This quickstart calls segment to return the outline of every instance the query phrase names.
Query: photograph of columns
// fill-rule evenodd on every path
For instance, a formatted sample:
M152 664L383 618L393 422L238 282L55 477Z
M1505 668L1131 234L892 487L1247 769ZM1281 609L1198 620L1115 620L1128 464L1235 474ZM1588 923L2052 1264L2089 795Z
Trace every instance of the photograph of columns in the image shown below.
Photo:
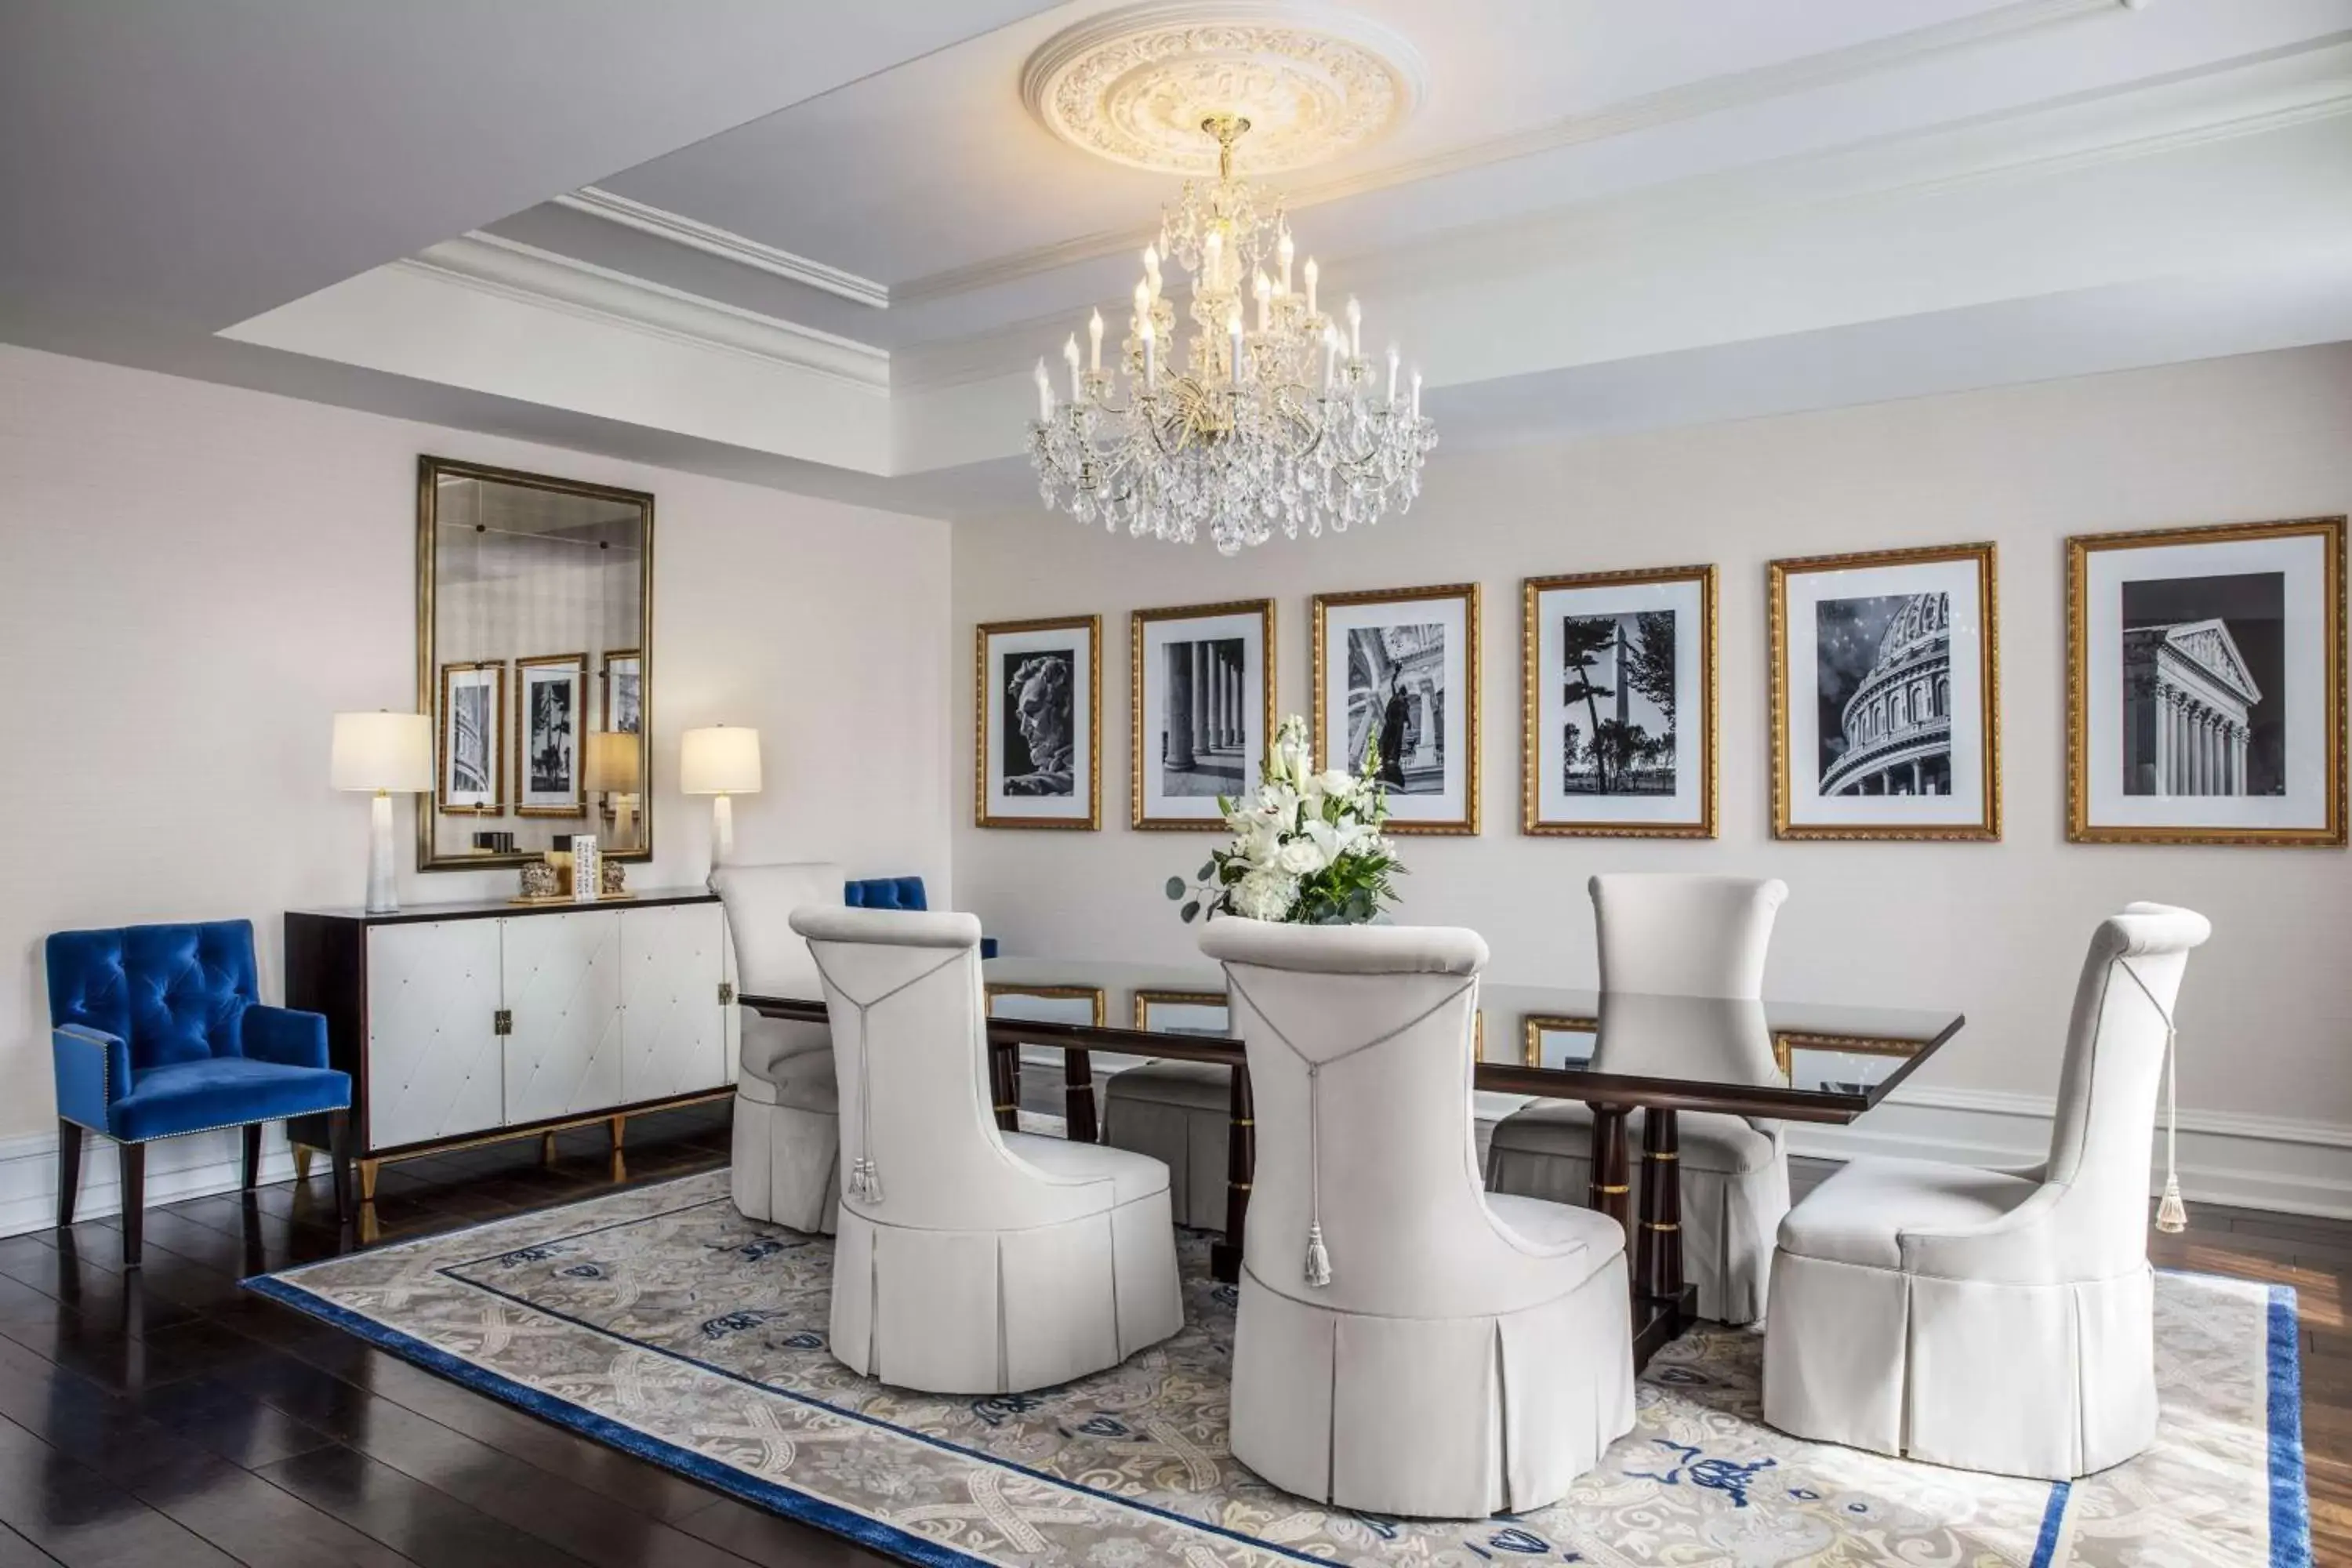
M1273 722L1273 600L1253 601L1135 611L1131 622L1132 824L1139 828L1221 830L1224 824L1218 799L1241 795L1255 785Z
M2344 844L2344 520L2326 518L2077 537L2069 541L2069 837L2078 841L2333 846Z

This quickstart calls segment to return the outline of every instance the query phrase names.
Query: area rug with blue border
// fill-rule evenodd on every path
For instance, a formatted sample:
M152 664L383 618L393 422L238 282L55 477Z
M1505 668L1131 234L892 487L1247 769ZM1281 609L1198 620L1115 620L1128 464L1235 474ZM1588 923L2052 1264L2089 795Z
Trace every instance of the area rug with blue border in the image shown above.
M1561 1501L1518 1517L1410 1521L1333 1510L1270 1488L1231 1457L1225 1436L1234 1292L1207 1278L1205 1238L1182 1239L1187 1325L1176 1337L1102 1374L1034 1394L982 1398L924 1395L856 1376L827 1354L830 1242L739 1215L720 1171L354 1254L248 1281L248 1287L477 1390L740 1498L917 1564L1220 1568L1304 1563L1426 1568L1546 1561L1619 1568L1669 1563L1680 1568L2308 1568L2294 1302L2286 1289L2199 1275L2159 1274L2156 1295L2162 1427L2155 1447L2127 1464L2064 1486L1978 1475L1791 1439L1761 1423L1759 1334L1715 1327L1686 1335L1655 1358L1640 1383L1638 1423Z

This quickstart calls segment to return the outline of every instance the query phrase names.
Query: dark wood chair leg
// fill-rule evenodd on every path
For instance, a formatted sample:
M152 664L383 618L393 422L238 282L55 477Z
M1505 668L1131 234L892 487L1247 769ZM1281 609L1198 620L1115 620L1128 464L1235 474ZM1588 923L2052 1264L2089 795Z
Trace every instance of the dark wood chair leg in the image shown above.
M252 1191L257 1184L261 1154L262 1123L249 1123L242 1128L242 1188Z
M86 1133L82 1126L61 1118L58 1123L58 1226L60 1229L71 1226L77 1204L81 1159Z
M120 1143L118 1149L121 1174L121 1224L123 1237L123 1263L126 1269L139 1267L142 1261L144 1196L144 1145L141 1143Z
M348 1110L335 1110L330 1118L331 1161L336 1215L339 1226L351 1224L352 1211L350 1197L352 1181L349 1114Z

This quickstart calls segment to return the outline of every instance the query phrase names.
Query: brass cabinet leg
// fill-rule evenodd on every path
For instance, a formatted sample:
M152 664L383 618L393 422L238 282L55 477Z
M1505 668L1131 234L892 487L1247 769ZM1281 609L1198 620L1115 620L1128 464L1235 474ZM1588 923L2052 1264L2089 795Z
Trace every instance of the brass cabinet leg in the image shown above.
M540 1160L542 1166L551 1166L557 1163L557 1141L555 1132L551 1131L541 1134Z
M375 1200L378 1173L381 1162L373 1159L362 1159L357 1162L361 1203L364 1205L373 1205Z
M625 1115L612 1115L607 1120L610 1140L611 1179L615 1182L627 1180L624 1145L626 1119Z
M309 1145L298 1143L291 1146L298 1184L306 1184L310 1176L314 1152Z

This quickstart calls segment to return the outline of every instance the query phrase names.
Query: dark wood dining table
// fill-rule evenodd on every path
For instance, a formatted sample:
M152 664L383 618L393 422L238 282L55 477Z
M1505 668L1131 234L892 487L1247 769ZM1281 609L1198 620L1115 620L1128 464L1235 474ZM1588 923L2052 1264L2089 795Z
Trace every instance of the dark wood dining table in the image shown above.
M1617 1219L1632 1238L1636 1354L1642 1360L1692 1323L1694 1292L1685 1280L1681 1233L1678 1113L1691 1110L1788 1121L1850 1123L1874 1108L1963 1026L1958 1011L1720 998L1481 983L1473 1086L1490 1094L1582 1101L1592 1110L1591 1206ZM1227 1204L1223 1238L1212 1247L1212 1270L1223 1281L1238 1278L1255 1161L1255 1122L1244 1050L1219 1016L1226 996L1217 969L1005 955L986 961L992 1097L1001 1126L1017 1125L1020 1047L1062 1050L1066 1136L1095 1142L1100 1124L1093 1053L1201 1061L1231 1067ZM739 1000L766 1016L824 1022L823 997L745 994ZM1627 1134L1628 1115L1643 1110L1638 1203Z

